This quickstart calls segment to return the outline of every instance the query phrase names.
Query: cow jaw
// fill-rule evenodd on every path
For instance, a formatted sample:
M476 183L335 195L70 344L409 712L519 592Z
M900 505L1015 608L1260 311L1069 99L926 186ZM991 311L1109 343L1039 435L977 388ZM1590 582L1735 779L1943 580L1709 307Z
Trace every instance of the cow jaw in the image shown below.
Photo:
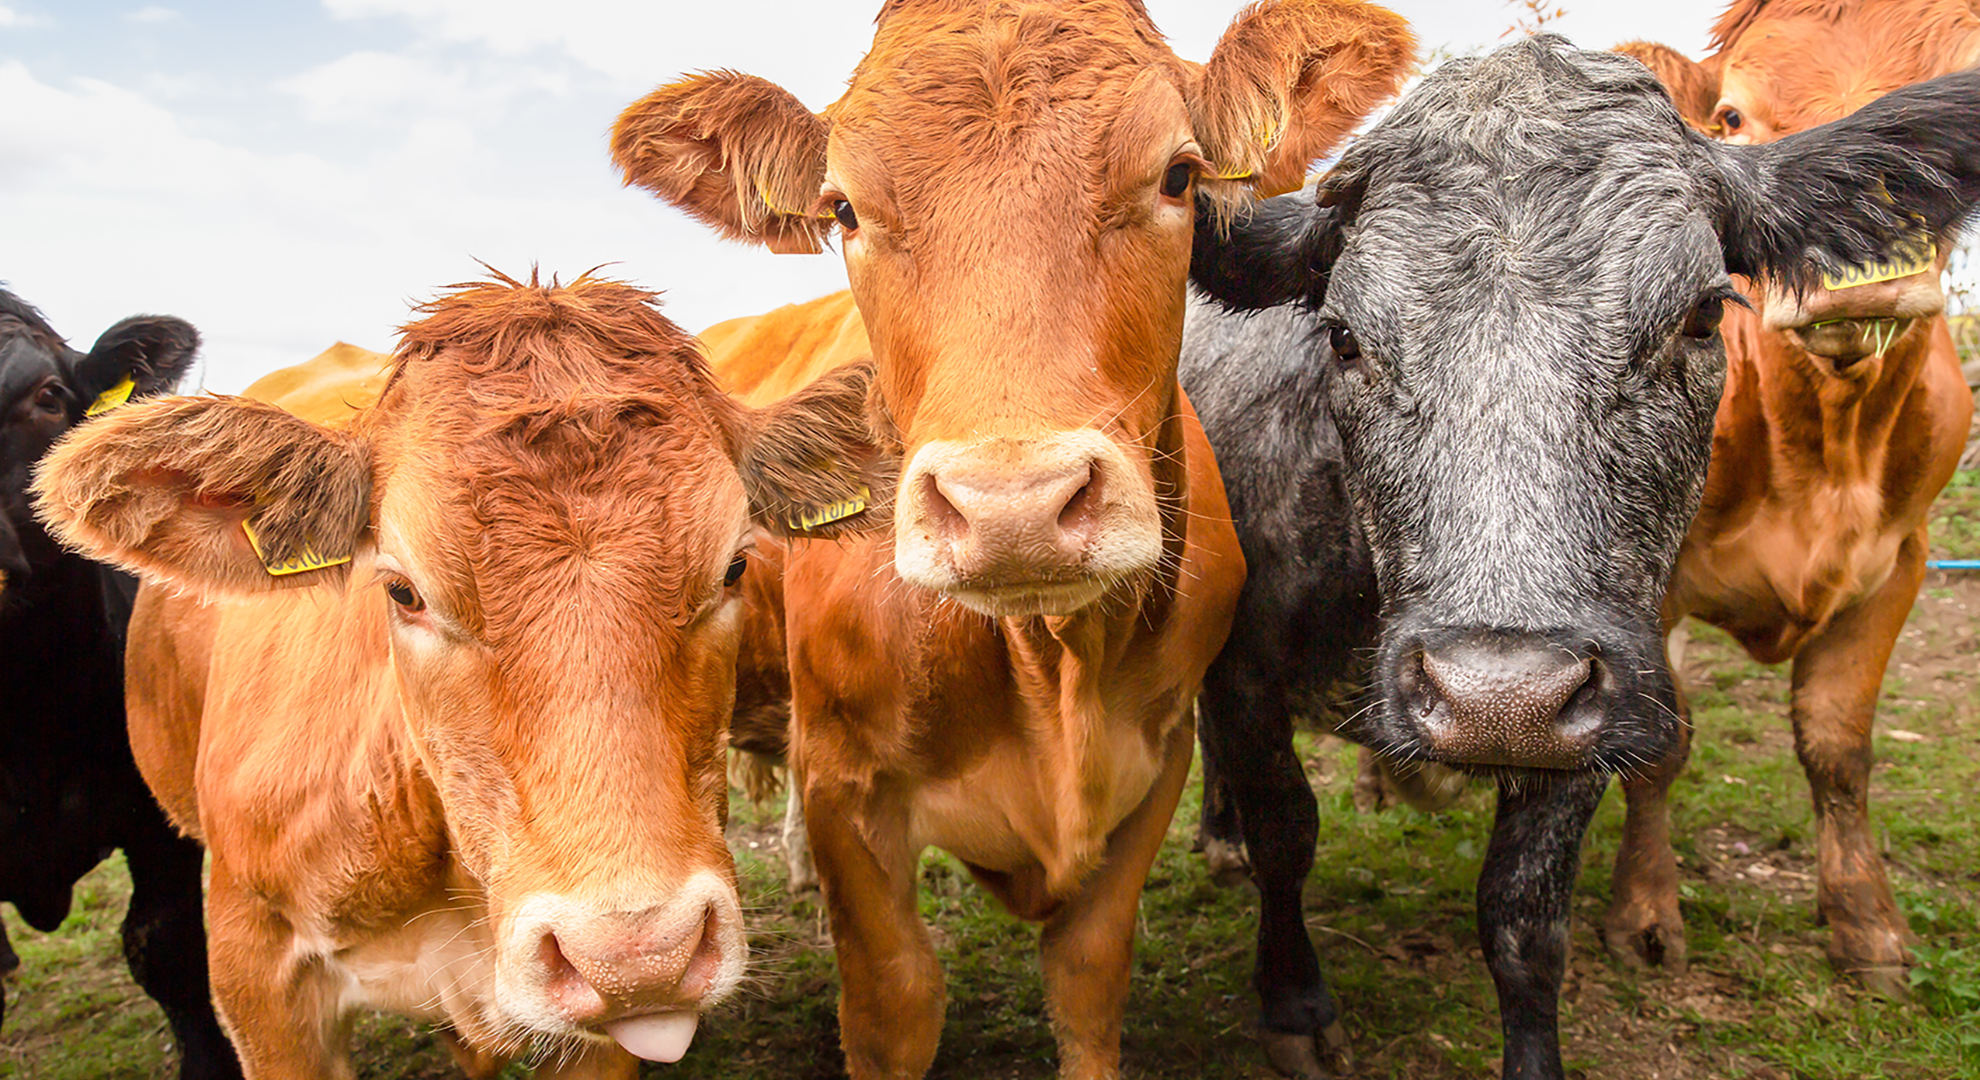
M903 475L896 510L896 568L906 582L938 591L978 612L995 617L1068 616L1098 601L1113 584L1153 573L1161 554L1161 529L1149 480L1110 438L1091 428L1042 437L928 442L915 453Z

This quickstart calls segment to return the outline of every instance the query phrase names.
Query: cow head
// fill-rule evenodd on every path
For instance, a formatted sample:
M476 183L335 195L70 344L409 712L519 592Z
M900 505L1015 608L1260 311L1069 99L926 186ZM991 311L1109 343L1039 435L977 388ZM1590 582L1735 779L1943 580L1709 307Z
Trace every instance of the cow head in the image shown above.
M1271 200L1224 235L1206 221L1192 273L1204 290L1238 309L1298 301L1314 309L1326 336L1322 357L1339 368L1329 390L1358 515L1371 544L1385 609L1373 707L1360 718L1362 738L1397 755L1471 766L1622 769L1659 758L1676 734L1675 695L1662 656L1659 610L1664 587L1701 492L1726 359L1717 324L1733 292L1728 270L1806 283L1816 272L1810 251L1852 261L1871 260L1921 222L1946 229L1980 198L1980 73L1902 91L1845 120L1761 147L1726 147L1689 130L1643 66L1613 54L1579 52L1545 36L1437 69L1352 148L1316 190Z
M0 289L0 582L10 575L19 583L58 552L34 518L28 503L29 472L54 442L101 402L104 407L173 388L192 364L200 339L195 329L183 320L155 315L127 318L104 332L86 355L68 347L33 307Z
M1664 46L1639 42L1618 47L1648 64L1669 89L1688 123L1732 144L1762 144L1842 118L1893 89L1980 64L1980 8L1970 0L1899 0L1877 3L1824 0L1737 0L1713 29L1714 56L1696 63ZM1942 276L1950 246L1942 235L1931 252L1922 245L1874 268L1836 267L1822 281L1794 290L1772 281L1755 290L1763 329L1786 332L1822 373L1868 383L1880 367L1858 361L1883 356L1919 322L1944 312Z
M37 480L41 510L64 541L169 585L215 595L312 588L337 609L335 640L293 643L298 663L341 663L375 674L351 708L396 711L419 769L434 785L458 865L485 887L496 950L497 1009L516 1034L611 1034L642 1057L679 1056L697 1014L736 986L745 956L732 861L724 842L725 750L751 521L785 532L793 508L816 507L881 478L863 475L867 372L844 368L773 408L752 414L716 390L692 340L653 310L648 292L583 277L566 288L504 283L457 288L406 328L392 378L378 404L341 429L319 427L262 403L227 397L171 398L117 411L56 448Z
M1179 61L1132 0L1068 0L989 4L976 0L890 0L846 94L819 116L767 81L724 72L667 84L623 112L613 132L613 157L628 178L735 239L809 252L836 231L876 363L879 414L905 460L892 527L900 576L992 615L1067 614L1089 605L1113 585L1145 581L1163 555L1163 500L1177 497L1177 364L1194 209L1297 185L1306 168L1398 84L1415 43L1399 17L1355 0L1266 0L1241 14L1206 65Z

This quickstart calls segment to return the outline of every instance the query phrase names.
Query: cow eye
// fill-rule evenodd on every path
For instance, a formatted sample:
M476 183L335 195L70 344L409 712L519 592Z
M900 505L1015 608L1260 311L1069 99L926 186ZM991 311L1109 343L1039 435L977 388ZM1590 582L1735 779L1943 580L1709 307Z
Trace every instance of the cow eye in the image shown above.
M425 606L424 601L410 583L402 579L393 579L387 583L386 588L389 597L407 614L413 614L424 610Z
M1687 337L1699 340L1709 339L1718 331L1723 318L1725 302L1720 296L1714 295L1698 303L1686 316L1681 332Z
M1336 323L1328 326L1329 344L1336 359L1344 363L1354 361L1360 357L1361 351L1357 338L1351 329L1343 324Z
M725 573L723 583L725 587L734 586L743 575L747 567L747 557L739 552L732 560Z
M1726 107L1721 110L1719 117L1719 126L1725 133L1730 134L1738 131L1744 124L1744 119L1742 115L1736 108Z
M1180 199L1187 193L1195 171L1193 164L1185 161L1172 164L1164 174L1161 191L1164 196L1171 199Z
M34 398L33 404L36 409L51 414L60 414L66 412L66 403L64 397L58 388L52 384L41 388Z
M844 230L848 232L856 231L859 226L858 218L848 200L842 198L834 201L831 208L834 217Z

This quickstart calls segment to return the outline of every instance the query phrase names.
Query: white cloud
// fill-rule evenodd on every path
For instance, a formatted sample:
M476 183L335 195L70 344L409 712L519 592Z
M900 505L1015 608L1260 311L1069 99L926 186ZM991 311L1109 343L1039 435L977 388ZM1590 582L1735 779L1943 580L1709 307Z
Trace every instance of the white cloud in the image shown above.
M52 26L53 20L45 16L22 12L8 5L0 5L0 28L24 28Z
M127 19L132 22L150 24L164 23L178 20L183 17L178 10L156 5L149 5L128 14Z

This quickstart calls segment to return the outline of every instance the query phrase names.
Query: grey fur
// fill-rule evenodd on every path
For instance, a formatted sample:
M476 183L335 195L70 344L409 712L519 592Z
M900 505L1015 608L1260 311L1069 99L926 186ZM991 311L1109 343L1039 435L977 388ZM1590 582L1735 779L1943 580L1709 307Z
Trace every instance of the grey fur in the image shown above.
M1316 1040L1337 1019L1298 910L1318 820L1291 746L1291 712L1342 672L1365 677L1370 694L1342 732L1400 761L1430 758L1492 773L1500 782L1499 817L1480 882L1479 923L1502 1006L1506 1077L1561 1077L1555 1017L1578 844L1608 775L1652 762L1673 747L1678 720L1657 619L1662 593L1702 488L1726 361L1715 317L1733 293L1727 270L1807 282L1824 262L1865 260L1920 226L1942 232L1980 202L1980 73L1960 74L1895 93L1846 119L1758 148L1722 147L1687 129L1656 78L1633 59L1540 37L1439 67L1346 154L1317 190L1272 199L1223 231L1205 214L1191 268L1196 284L1235 312L1286 306L1248 318L1193 304L1180 374L1216 449L1250 572L1230 641L1206 677L1200 708L1206 767L1206 831L1241 830L1262 895L1257 985L1276 1062L1288 1036ZM1447 648L1559 651L1588 661L1592 674L1560 712L1595 732L1573 764L1445 752L1426 736L1427 717L1486 727L1503 722L1459 710L1424 688L1428 653Z

